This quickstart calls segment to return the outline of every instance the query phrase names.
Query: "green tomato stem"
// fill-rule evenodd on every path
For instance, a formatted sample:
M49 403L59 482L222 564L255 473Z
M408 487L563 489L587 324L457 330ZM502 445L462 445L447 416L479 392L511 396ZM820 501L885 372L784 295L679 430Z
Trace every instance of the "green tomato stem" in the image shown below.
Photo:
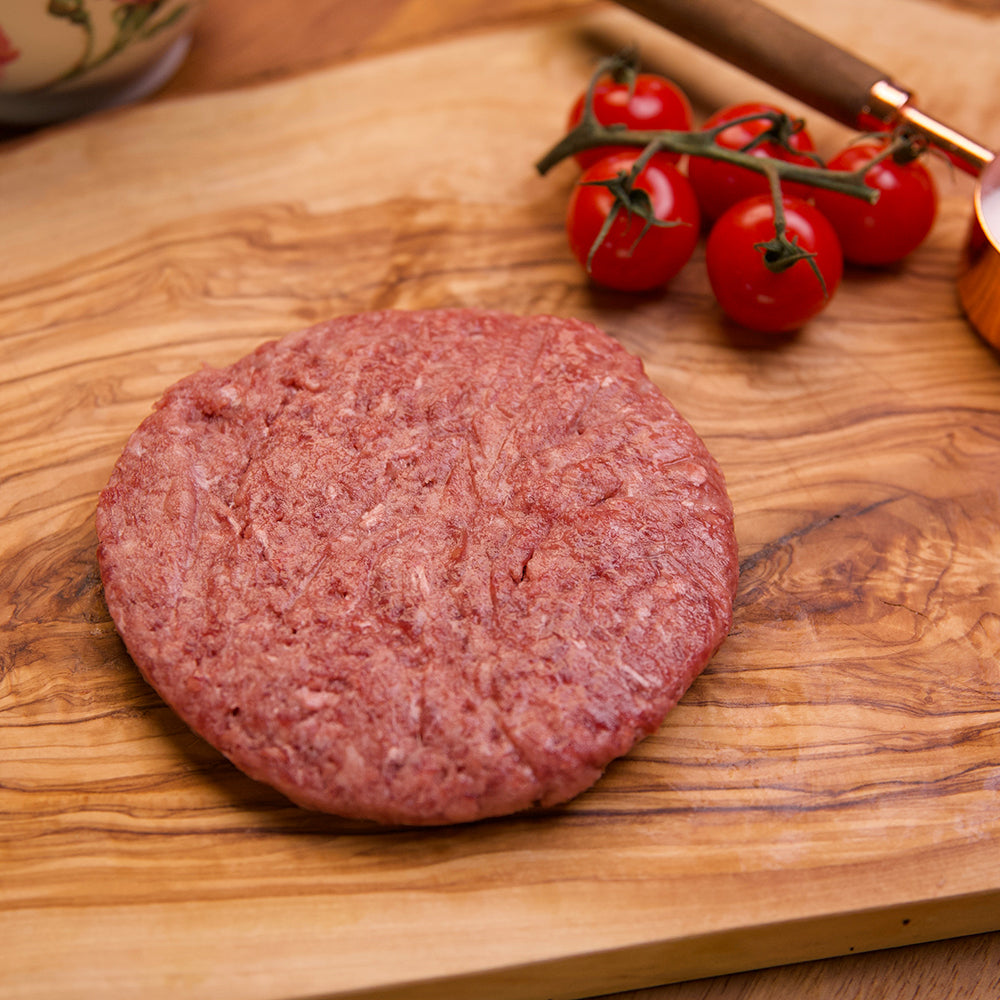
M863 173L828 169L820 166L808 166L768 157L755 156L741 150L733 150L716 144L714 131L632 130L622 126L604 126L585 112L579 124L559 140L536 164L536 169L543 176L565 159L590 148L609 145L632 146L647 151L649 156L658 151L716 159L766 175L775 171L780 179L843 193L874 203L878 197L878 191L864 184Z
M645 150L643 164L657 151L716 159L772 177L775 170L779 179L841 192L875 203L879 193L864 183L863 173L829 170L817 159L817 166L807 166L773 158L752 156L751 149L770 138L786 146L789 138L802 124L779 112L762 112L735 119L706 130L679 131L665 130L631 130L622 125L603 125L597 119L593 111L594 96L599 79L606 76L632 83L638 67L638 54L633 50L624 50L602 61L591 76L585 94L581 121L557 142L536 164L536 168L543 176L561 161L587 149L610 145L633 146ZM759 134L744 150L733 150L718 145L715 140L719 132L742 122L763 118L771 119L772 127Z

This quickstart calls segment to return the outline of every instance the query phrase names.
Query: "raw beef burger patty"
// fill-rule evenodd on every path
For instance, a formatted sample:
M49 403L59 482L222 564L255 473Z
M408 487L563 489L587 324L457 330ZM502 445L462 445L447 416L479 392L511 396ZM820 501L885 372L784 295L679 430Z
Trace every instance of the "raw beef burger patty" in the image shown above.
M643 373L641 363L600 330L579 321L462 310L350 315L268 343L225 370L204 369L173 386L130 439L98 504L100 571L113 620L141 672L186 722L245 771L305 807L387 823L434 824L468 821L567 800L595 782L609 763L658 727L726 636L738 572L731 506L721 473L694 431Z

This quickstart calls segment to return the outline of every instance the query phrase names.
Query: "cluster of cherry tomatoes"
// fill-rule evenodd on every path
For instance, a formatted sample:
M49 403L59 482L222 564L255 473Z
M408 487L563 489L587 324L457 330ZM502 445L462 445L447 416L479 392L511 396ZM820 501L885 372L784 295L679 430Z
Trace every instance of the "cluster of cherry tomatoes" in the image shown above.
M887 155L888 134L864 136L823 163L806 128L773 106L756 103L722 108L703 123L701 131L715 130L714 144L757 157L769 157L815 169L852 172L879 195L874 202L851 193L782 180L778 197L766 175L722 158L646 149L633 145L591 147L574 154L583 171L570 196L566 223L570 248L595 283L621 291L643 291L665 286L685 266L706 230L705 259L711 288L722 310L739 325L762 332L795 331L824 308L840 285L845 262L866 267L897 263L919 245L931 230L937 210L937 194L931 174L915 155ZM601 125L643 132L690 132L693 128L690 102L676 84L657 74L633 71L621 80L610 74L598 75L589 88L592 115ZM568 124L571 132L585 115L587 92L572 107Z

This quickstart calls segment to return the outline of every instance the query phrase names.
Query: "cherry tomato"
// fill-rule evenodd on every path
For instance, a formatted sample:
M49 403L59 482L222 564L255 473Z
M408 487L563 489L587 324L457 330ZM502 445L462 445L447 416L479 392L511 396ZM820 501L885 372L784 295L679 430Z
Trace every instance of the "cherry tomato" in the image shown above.
M593 108L596 119L603 125L621 124L632 130L670 130L687 131L692 128L692 111L686 95L673 83L660 75L649 73L637 73L630 88L629 82L618 82L609 76L599 80L594 89ZM621 146L603 146L582 151L574 156L581 167L586 168L608 155L619 152L638 151L637 147ZM585 94L581 94L571 110L568 126L571 130L581 120L585 102ZM664 153L675 162L680 157L676 154Z
M822 213L807 201L789 195L782 199L787 238L811 255L822 281L807 259L801 259L778 273L768 268L761 246L775 238L775 212L771 195L760 195L743 201L730 208L713 226L706 243L706 266L711 287L723 311L740 325L759 332L776 333L796 330L822 310L836 291L842 277L843 261L838 239L832 226Z
M628 176L641 153L634 151L608 156L584 171L571 194L567 212L567 236L573 254L596 283L621 291L649 290L665 284L678 273L691 256L698 241L700 220L696 199L688 181L663 153L654 154L635 179L630 196L632 205L622 203L607 184ZM615 215L603 237L602 229L612 211Z
M938 200L937 191L931 174L918 159L901 164L890 157L871 166L865 173L865 184L880 191L879 199L872 205L854 196L817 188L814 194L816 206L825 213L838 233L845 259L855 264L879 266L898 262L919 246L930 232L936 216ZM887 140L875 139L861 141L844 149L828 162L829 169L859 171L886 147Z
M717 219L731 206L749 197L769 192L768 181L764 175L751 170L706 157L692 156L688 166L688 173L704 215L710 219ZM747 151L755 156L768 156L806 166L816 166L816 160L806 154L816 149L811 137L804 128L792 133L788 138L789 150L770 139ZM772 126L772 119L762 118L735 124L716 135L716 144L732 150L742 150L758 136ZM781 112L776 106L757 102L752 102L722 108L707 119L702 128L706 130L746 116L762 112ZM804 186L786 182L782 184L784 194L806 197L813 190Z

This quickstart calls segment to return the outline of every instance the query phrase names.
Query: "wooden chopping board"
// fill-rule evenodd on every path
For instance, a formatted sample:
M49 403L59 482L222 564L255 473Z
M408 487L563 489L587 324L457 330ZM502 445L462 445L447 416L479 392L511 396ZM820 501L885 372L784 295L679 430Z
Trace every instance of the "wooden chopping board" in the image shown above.
M574 997L1000 927L1000 508L1000 364L963 322L953 287L971 206L972 182L939 169L943 211L929 243L892 274L851 273L827 313L792 340L767 346L728 329L712 306L700 253L666 295L628 298L590 290L568 256L560 229L571 166L539 179L530 166L553 140L596 55L636 39L649 65L669 70L704 112L726 102L773 94L622 11L612 8L346 65L279 85L135 108L50 131L1 156L0 299L0 559L3 641L0 647L0 927L3 997ZM303 812L238 773L182 725L141 681L107 620L94 558L94 502L127 436L167 385L203 363L226 364L268 337L353 309L461 304L580 316L597 322L645 359L649 372L701 432L726 471L737 514L743 576L731 638L662 729L570 806L461 829L377 830ZM978 13L908 0L885 0L872 32L872 4L776 3L917 87L929 110L998 146L1000 24ZM822 143L843 137L834 126L809 116Z

